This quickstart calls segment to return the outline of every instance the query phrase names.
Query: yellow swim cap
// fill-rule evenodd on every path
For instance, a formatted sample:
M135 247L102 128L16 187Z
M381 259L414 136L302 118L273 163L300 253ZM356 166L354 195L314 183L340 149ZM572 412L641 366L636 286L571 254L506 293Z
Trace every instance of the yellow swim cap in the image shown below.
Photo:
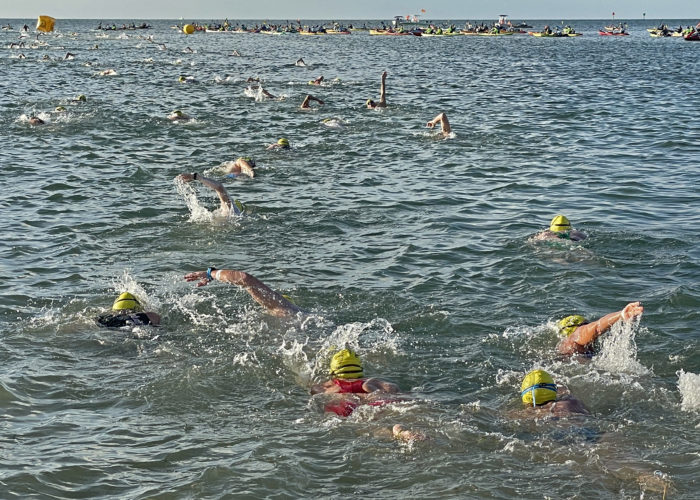
M174 115L180 117L183 115L182 111L178 110L175 110L171 113Z
M366 104L366 105L370 105L374 103L373 102L372 99L367 99Z
M557 322L558 328L558 333L563 336L569 336L575 331L577 327L586 323L586 321L584 317L580 315L571 315L564 318Z
M63 106L57 106L55 109L56 112L61 112L66 111L66 108Z
M284 147L289 147L290 143L289 143L288 139L284 138L280 138L276 143Z
M136 298L130 292L125 292L120 294L118 298L113 302L112 310L118 311L119 310L127 310L142 311L143 307Z
M533 406L547 402L556 400L557 389L552 376L543 370L539 369L530 372L524 378L521 385L521 397L523 402L528 404L532 403Z
M180 82L185 82L186 80L187 79L183 76L180 76L178 80Z
M556 215L552 220L550 224L550 231L555 232L565 232L571 230L571 225L569 219L563 215Z
M332 377L343 379L354 379L363 377L363 373L362 364L359 358L354 352L348 349L343 349L334 355L330 364L330 373Z
M78 96L76 100L79 101L86 101L86 96L81 94L81 95Z

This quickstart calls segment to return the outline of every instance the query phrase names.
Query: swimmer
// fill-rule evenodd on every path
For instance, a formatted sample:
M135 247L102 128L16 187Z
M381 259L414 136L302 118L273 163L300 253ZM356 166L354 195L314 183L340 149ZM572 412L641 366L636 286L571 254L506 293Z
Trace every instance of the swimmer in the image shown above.
M72 60L76 57L75 56L73 53L67 52L65 56L64 55L64 60Z
M321 75L314 80L313 81L309 81L309 84L314 85L321 85L324 79L325 78Z
M304 58L300 58L295 62L295 66L301 67L305 67L306 65L306 64L303 59Z
M383 107L387 107L386 100L386 85L385 83L387 75L387 71L384 71L381 76L380 95L380 99L378 103L370 99L366 100L366 107L369 109L373 109Z
M186 183L193 181L199 181L207 187L215 191L220 200L220 210L223 214L227 215L231 213L235 215L240 215L243 211L241 203L237 200L232 200L228 193L222 184L197 173L196 171L192 173L187 173L179 174L176 179Z
M234 51L229 55L237 57L242 57L240 53L238 53L240 52L236 50L232 50Z
M195 51L191 48L189 46L184 49L183 50L184 53L195 53Z
M58 113L62 112L66 112L66 108L63 106L58 106L53 110Z
M323 101L309 94L307 94L305 98L300 107L300 108L305 109L307 109L311 108L311 104L310 106L311 101L315 101L322 105L325 103Z
M167 117L169 120L174 121L186 121L191 119L189 115L184 114L182 111L178 110L173 110Z
M433 119L427 122L426 126L429 128L433 128L439 122L441 126L441 132L443 136L447 136L451 133L451 129L450 124L446 115L444 112L441 112Z
M565 417L577 415L591 415L582 402L572 396L565 387L558 388L550 374L543 370L538 369L530 372L524 378L521 385L521 400L527 407L522 411L526 414L537 417Z
M628 304L620 311L611 313L593 322L587 322L583 316L577 315L567 316L558 322L558 333L564 337L557 346L558 353L565 356L580 355L593 355L595 350L594 342L604 333L608 331L614 324L621 320L626 321L642 315L644 309L640 302L633 302Z
M280 138L277 142L278 143L271 144L266 148L267 150L278 149L288 149L290 148L290 144L288 139L284 138Z
M81 94L82 95L79 95L75 98L72 100L75 102L84 102L87 100L85 95Z
M364 378L362 362L355 352L346 348L335 353L330 362L330 368L329 372L331 379L321 384L316 384L311 387L311 394L353 394L353 399L334 399L325 405L325 410L343 416L349 416L361 404L367 404L373 406L380 406L396 400L395 396L385 399L387 395L393 395L400 392L399 385L379 378ZM399 423L391 428L391 433L395 438L406 441L426 439L423 434L405 429Z
M273 290L255 277L243 271L224 269L218 269L211 267L204 271L200 271L189 273L183 277L187 282L198 281L197 287L204 286L215 280L233 284L239 286L249 293L252 298L266 309L269 314L280 317L289 317L300 312L302 310L281 294Z
M569 220L566 216L559 214L553 218L550 224L550 228L541 232L534 236L534 240L556 240L561 239L575 241L580 241L586 239L587 235L580 231L573 229Z
M254 168L256 165L255 161L249 157L238 157L235 161L227 162L223 164L225 174L229 177L236 177L242 174L246 175L252 178L255 176Z
M115 299L110 312L103 314L94 319L100 326L117 328L127 326L136 326L147 325L158 326L160 323L160 317L157 313L151 312L144 312L144 308L136 297L128 292L124 292Z
M99 75L104 76L105 76L117 75L117 72L113 69L106 69L99 72Z
M45 123L45 121L36 116L31 116L28 121L30 125L34 125L35 126L40 125L44 125Z

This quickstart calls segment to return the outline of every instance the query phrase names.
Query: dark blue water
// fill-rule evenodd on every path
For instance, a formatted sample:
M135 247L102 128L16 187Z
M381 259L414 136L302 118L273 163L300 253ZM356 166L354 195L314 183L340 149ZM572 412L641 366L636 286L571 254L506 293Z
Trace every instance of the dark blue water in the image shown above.
M170 27L181 21L152 21L150 30L105 33L93 30L97 21L59 21L56 33L19 39L22 20L11 20L14 30L0 31L0 208L0 339L0 498L138 498L305 497L438 498L645 497L695 498L699 478L700 360L697 356L700 254L698 91L699 45L676 38L651 38L645 30L659 22L629 22L629 37L601 37L596 32L606 21L572 21L583 37L545 40L524 35L496 37L438 37L324 36L182 33ZM310 383L325 380L329 351L347 343L365 359L365 373L390 379L411 393L412 401L364 409L345 419L323 413L324 399L309 396ZM601 354L589 364L556 358L553 321L574 312L593 319L640 299L646 310L639 324L617 325L605 338ZM520 380L537 366L547 370L594 414L583 421L518 419ZM243 290L219 282L197 289L182 276L209 266L245 270L289 296L310 314L290 320L269 317ZM99 329L92 320L127 288L163 317L161 328ZM177 186L175 175L195 171L213 177L246 206L245 217L222 217L215 194L200 185ZM590 237L579 245L547 245L530 240L559 212ZM246 155L257 160L257 177L223 178L219 164ZM397 423L427 434L427 442L402 443L392 439L388 430ZM441 110L448 114L454 134L445 140L424 125ZM364 101L379 98L379 75L387 69L387 109L366 110ZM255 76L276 99L256 99L247 78ZM310 111L298 109L307 92L326 102ZM195 118L183 124L166 119L176 108ZM293 144L289 151L265 150L282 136ZM307 83L321 74L326 80L320 88ZM46 125L30 126L31 115L42 117Z

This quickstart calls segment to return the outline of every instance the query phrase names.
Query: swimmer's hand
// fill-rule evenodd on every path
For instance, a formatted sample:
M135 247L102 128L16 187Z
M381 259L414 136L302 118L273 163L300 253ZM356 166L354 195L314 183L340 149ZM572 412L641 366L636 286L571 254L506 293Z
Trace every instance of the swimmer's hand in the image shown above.
M431 121L429 121L428 123L427 121L426 127L429 128L433 128L435 126L435 122Z
M639 316L643 313L643 307L640 301L630 303L622 310L621 315L624 322L634 317Z
M195 173L182 173L177 176L176 179L177 180L184 182L192 182L190 181L196 180L197 174Z
M199 280L197 287L206 286L210 281L207 276L207 271L198 271L196 272L189 273L184 276L185 280L189 282Z

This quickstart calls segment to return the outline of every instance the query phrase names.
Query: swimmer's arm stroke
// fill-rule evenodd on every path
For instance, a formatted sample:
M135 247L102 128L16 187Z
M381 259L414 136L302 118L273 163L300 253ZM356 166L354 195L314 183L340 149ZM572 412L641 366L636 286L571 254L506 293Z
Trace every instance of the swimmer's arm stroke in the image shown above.
M233 203L224 186L220 183L195 172L196 173L184 173L177 176L177 178L184 182L190 182L194 180L200 181L204 185L215 191L220 199L221 205L221 209L230 211L233 210Z
M252 275L243 271L224 269L212 271L211 275L212 279L237 285L245 289L251 296L254 300L267 309L269 313L279 317L292 315L300 311L298 307L285 298L279 293L273 290L262 282ZM185 281L198 281L197 287L207 285L210 281L207 275L207 271L198 271L185 275Z
M643 307L640 302L633 302L626 305L623 310L611 313L593 322L578 327L571 335L560 342L558 349L561 354L572 354L578 352L581 348L589 345L609 329L617 322L622 319L626 321L643 313Z

